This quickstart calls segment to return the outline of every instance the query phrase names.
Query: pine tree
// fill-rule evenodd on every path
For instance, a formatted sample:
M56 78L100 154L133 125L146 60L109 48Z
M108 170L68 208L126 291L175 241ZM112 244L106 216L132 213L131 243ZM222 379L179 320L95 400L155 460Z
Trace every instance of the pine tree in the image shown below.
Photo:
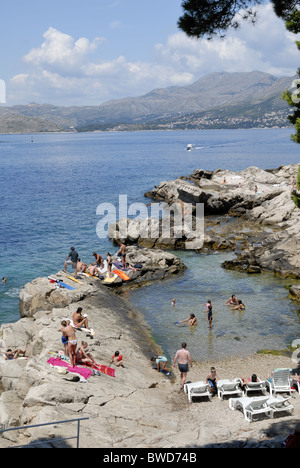
M298 208L300 208L300 168L299 166L297 180L296 184L297 186L297 190L293 190L292 193L292 199Z
M292 85L293 89L292 91L285 91L282 96L294 110L294 113L288 116L288 120L294 125L296 132L295 134L291 136L292 140L296 142L296 143L300 143L300 69L298 69L297 74L299 78L295 79ZM291 32L296 34L300 32L300 11L296 11L292 13L286 23L286 28ZM295 41L298 49L300 50L300 41Z
M178 19L178 27L189 36L200 38L206 37L210 39L216 35L223 37L225 32L230 28L238 28L243 20L250 21L255 24L257 17L256 7L263 4L267 3L266 0L182 0L182 6L185 13ZM291 14L299 8L299 0L271 0L276 15L285 21L289 18Z

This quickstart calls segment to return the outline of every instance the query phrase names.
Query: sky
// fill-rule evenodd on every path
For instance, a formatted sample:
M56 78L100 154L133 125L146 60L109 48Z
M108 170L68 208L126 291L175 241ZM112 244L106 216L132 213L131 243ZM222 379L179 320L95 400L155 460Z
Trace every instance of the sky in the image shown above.
M182 13L181 0L51 0L1 0L0 9L1 26L0 31L0 60L0 100L2 107L6 88L6 106L35 102L41 104L45 103L64 106L79 105L98 105L109 100L143 95L156 88L165 88L171 86L185 86L193 83L205 75L216 72L245 72L257 70L277 76L294 76L299 66L299 52L295 44L297 37L286 30L283 21L276 17L270 4L259 7L257 25L244 23L238 31L228 31L225 40L210 40L189 38L177 28L177 22Z

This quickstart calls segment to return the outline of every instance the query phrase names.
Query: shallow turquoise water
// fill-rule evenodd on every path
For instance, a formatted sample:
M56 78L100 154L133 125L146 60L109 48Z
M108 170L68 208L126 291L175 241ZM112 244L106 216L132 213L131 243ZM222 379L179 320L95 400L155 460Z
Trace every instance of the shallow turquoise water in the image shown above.
M170 279L163 283L154 283L144 288L131 292L128 297L135 306L144 313L153 335L169 357L173 357L182 340L186 342L194 358L198 360L208 360L240 355L246 356L255 352L259 349L283 349L300 334L300 307L288 299L288 292L284 287L290 281L282 280L271 274L251 275L223 269L222 262L232 257L232 254L223 254L207 255L187 253L178 254L189 269L179 277ZM246 305L246 311L235 311L224 304L233 293ZM184 325L174 325L174 322L188 318L190 313L194 313L199 324L195 327ZM206 303L209 298L213 303L213 330L209 329L207 320ZM172 297L176 299L176 308L171 305Z

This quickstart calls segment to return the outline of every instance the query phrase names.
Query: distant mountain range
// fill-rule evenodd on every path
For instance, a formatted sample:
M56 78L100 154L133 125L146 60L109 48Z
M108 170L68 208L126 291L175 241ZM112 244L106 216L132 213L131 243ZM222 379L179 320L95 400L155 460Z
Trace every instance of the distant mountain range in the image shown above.
M98 106L64 107L47 104L38 104L34 103L9 107L0 107L0 133L20 133L80 131L121 130L182 128L234 128L260 126L288 126L287 116L291 110L286 102L281 99L282 92L291 87L293 77L278 78L269 74L256 71L247 73L214 73L205 76L189 86L181 87L170 87L162 89L155 89L142 96L109 101Z

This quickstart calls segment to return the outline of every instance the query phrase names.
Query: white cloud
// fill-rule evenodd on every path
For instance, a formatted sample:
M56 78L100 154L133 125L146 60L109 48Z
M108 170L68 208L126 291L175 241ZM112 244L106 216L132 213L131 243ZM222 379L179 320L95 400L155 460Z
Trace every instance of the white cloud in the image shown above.
M97 37L91 42L86 38L82 37L75 41L73 37L61 32L54 28L50 27L44 34L43 36L45 40L41 46L41 47L32 49L23 59L25 63L30 65L47 67L55 69L60 69L65 70L83 63L88 54L95 51L104 38Z
M0 79L0 103L6 103L6 88L5 81Z
M107 43L105 38L97 37L91 41L83 37L76 40L71 36L51 27L44 34L44 40L40 47L32 49L24 58L26 72L14 76L9 82L9 103L36 101L64 105L96 105L107 100L143 94L150 91L154 88L175 85L181 86L190 84L204 75L214 72L237 72L258 70L279 76L286 75L293 76L298 66L299 52L295 44L296 37L285 29L284 23L276 17L270 4L259 8L259 17L257 25L243 24L240 30L229 32L225 40L215 40L211 41L189 38L181 31L169 36L166 43L153 44L153 58L133 62L122 56L104 60L101 56Z
M248 23L243 24L238 31L229 31L225 39L215 39L211 41L190 38L179 32L169 37L166 44L160 44L156 45L157 60L171 64L179 71L187 70L193 74L195 80L204 74L219 71L236 72L257 70L281 76L294 74L299 62L299 52L295 45L295 36L286 30L283 21L276 17L270 4L258 8L258 20L255 26Z

